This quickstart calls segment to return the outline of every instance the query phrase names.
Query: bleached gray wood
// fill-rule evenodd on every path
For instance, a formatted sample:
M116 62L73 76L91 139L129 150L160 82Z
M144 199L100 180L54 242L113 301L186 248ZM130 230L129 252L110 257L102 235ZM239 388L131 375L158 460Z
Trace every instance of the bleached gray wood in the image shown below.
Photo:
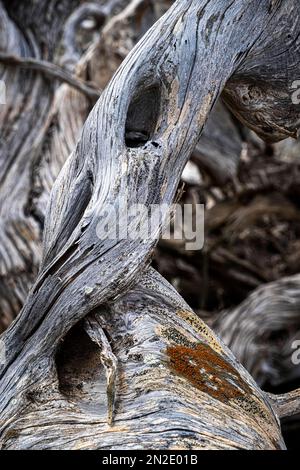
M100 358L101 350L86 339L84 329L78 325L66 342L58 358L58 379L53 365L44 378L27 391L26 403L19 403L18 418L7 422L5 409L1 416L6 424L2 433L3 448L14 449L207 449L265 449L284 448L279 426L266 397L259 389L251 377L236 361L232 354L188 307L169 284L151 268L137 286L117 301L98 310L96 314L101 317L101 323L110 338L112 349L118 360L115 412L112 428L108 423L105 373ZM186 373L179 375L172 365L177 353L182 355ZM205 383L205 372L201 371L201 360L211 377L206 379L213 385L219 387L220 393L212 389L212 395ZM192 368L193 375L188 374L188 365L191 360L197 361L198 370ZM47 367L47 362L39 362L40 366Z
M300 275L283 278L277 281L263 285L253 291L237 308L219 313L211 326L218 336L224 341L239 360L255 379L262 388L267 386L278 387L298 379L300 375L300 365L293 361L293 356L295 352L294 342L300 339Z
M43 217L34 203L41 191L41 187L36 181L36 170L44 152L43 144L48 125L49 115L52 105L56 83L35 72L30 72L11 66L5 66L0 63L0 78L6 85L6 105L0 105L0 277L0 332L8 325L20 310L36 276L41 257L41 244ZM17 57L42 59L52 61L66 18L79 2L75 0L62 0L56 8L56 2L47 0L23 2L13 0L0 2L0 53L16 55Z
M99 218L112 204L121 205L127 197L130 203L172 203L182 170L197 141L213 105L230 79L231 103L251 126L261 128L261 122L253 121L253 107L234 99L232 84L234 80L237 97L256 76L261 66L261 119L269 123L277 139L284 136L282 120L289 131L294 133L299 120L288 101L289 89L280 77L287 76L271 53L283 43L287 29L295 36L299 26L300 4L292 0L284 2L228 1L179 0L146 34L122 64L87 119L81 138L54 185L46 219L42 265L38 276L19 317L1 338L6 348L6 361L0 370L1 439L4 448L130 448L139 446L143 448L171 448L180 446L212 448L284 448L279 423L267 398L227 350L189 310L171 288L153 272L146 273L156 240L124 240L118 241L100 240L95 233ZM119 409L120 428L110 429L100 408L94 419L76 396L67 397L66 387L60 387L67 374L62 375L55 359L63 338L93 310L102 306L104 318L107 304L114 355L122 359L116 417ZM277 76L281 86L281 95L276 97L276 106L280 107L279 126L275 105L269 90L270 78L263 67L265 63L272 64L271 72ZM288 59L290 77L297 76L299 57L296 44L284 55ZM166 406L158 420L143 415L134 421L140 400L147 401L148 413ZM138 147L126 145L124 134L128 131L148 137ZM282 29L273 40L271 51L268 39L279 23ZM134 346L141 360L126 357ZM97 394L91 376L88 381L93 397ZM194 360L198 374L188 374L189 368ZM80 373L74 369L74 379ZM49 424L49 404L52 412ZM252 77L254 58L256 67ZM139 361L142 369L139 377Z
M67 85L62 85L55 89L47 105L41 104L43 111L43 124L38 147L28 145L17 131L13 133L14 126L26 129L29 120L28 113L21 113L16 124L14 120L19 113L6 114L6 110L15 109L24 102L15 98L23 96L31 113L36 117L36 109L40 108L38 100L43 101L43 94L37 93L35 104L31 106L31 96L24 88L24 80L28 83L38 77L39 71L33 74L22 71L22 80L15 82L8 74L15 77L21 73L17 66L9 67L4 65L3 69L7 92L6 105L0 107L0 135L7 139L6 130L11 128L17 151L11 155L8 146L2 145L0 158L4 162L10 159L11 163L4 167L2 175L0 209L1 213L0 228L1 241L0 314L0 333L6 328L20 311L36 276L41 260L41 246L44 218L50 191L57 176L70 153L74 150L85 120L94 102ZM141 36L156 20L171 2L166 0L160 2L144 0L120 1L118 2L107 1L101 8L107 16L107 23L96 41L83 56L76 67L76 77L85 81L91 79L99 91L104 88L124 58ZM14 43L18 44L18 36L15 32L14 23L10 21L8 30L11 36L11 43L7 37L4 26L1 30L6 39L1 43L7 53L20 55L20 51L16 49ZM117 4L125 5L129 4L119 14L110 18L109 11ZM74 13L76 18L91 14L91 10L79 6ZM68 30L71 21L72 37L76 34L72 14L63 26L63 30ZM64 58L69 64L75 61L69 47L65 51ZM54 45L56 34L50 37ZM40 16L32 15L40 22ZM25 53L33 56L32 50ZM20 22L25 14L22 10ZM17 187L18 197L14 196ZM72 9L73 2L67 7ZM8 18L3 8L3 15ZM31 9L29 2L26 8ZM37 126L31 132L36 132ZM37 41L43 39L38 36Z

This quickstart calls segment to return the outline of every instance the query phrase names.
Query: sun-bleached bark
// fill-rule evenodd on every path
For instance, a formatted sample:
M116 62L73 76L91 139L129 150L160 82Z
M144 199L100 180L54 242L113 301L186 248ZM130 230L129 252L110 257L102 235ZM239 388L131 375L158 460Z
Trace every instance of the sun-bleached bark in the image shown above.
M6 360L0 370L1 439L3 448L172 448L176 447L265 449L284 448L278 420L269 400L229 351L190 310L171 287L148 267L156 239L139 240L99 238L97 231L100 218L114 206L122 207L124 203L171 204L176 192L181 173L196 143L214 104L222 92L234 112L259 133L277 140L296 132L299 118L291 102L285 67L275 57L282 44L294 46L282 54L289 65L289 78L293 79L299 69L298 45L295 41L300 22L300 7L296 1L272 2L178 0L143 37L121 65L89 115L75 149L64 166L52 190L45 223L42 261L39 273L20 315L2 337L6 351ZM100 347L102 329L108 333L112 355L119 362L115 395L99 375L105 357L110 370L115 363L108 347ZM84 398L68 392L79 377ZM81 361L90 350L89 364L95 365L94 376ZM107 421L107 402L114 417L113 433ZM74 343L82 358L74 362ZM92 332L80 323L88 318ZM86 333L94 340L87 342ZM132 135L142 137L132 141ZM99 398L104 409L97 405Z

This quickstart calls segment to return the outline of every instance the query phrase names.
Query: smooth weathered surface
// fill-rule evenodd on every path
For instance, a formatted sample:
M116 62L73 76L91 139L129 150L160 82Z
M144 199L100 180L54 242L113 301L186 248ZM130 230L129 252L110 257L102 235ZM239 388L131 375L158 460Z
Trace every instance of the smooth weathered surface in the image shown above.
M293 1L272 3L268 1L205 2L181 0L145 35L123 63L90 114L76 148L64 167L53 189L45 226L43 262L38 276L20 316L2 337L6 345L7 361L1 369L0 399L2 443L4 447L99 447L136 447L137 432L131 433L130 410L137 394L143 397L153 394L152 410L166 395L166 384L174 383L172 390L176 406L163 414L167 419L162 424L140 417L136 424L142 436L141 447L176 447L184 442L191 447L220 448L284 448L278 423L266 398L248 375L204 325L197 326L196 317L191 316L174 293L167 295L170 287L151 273L141 280L157 240L100 240L96 232L100 217L114 205L121 207L126 199L130 203L172 203L182 170L197 141L212 107L230 77L239 76L239 69L251 80L254 56L258 67L262 67L261 86L266 93L269 83L263 67L271 51L260 46L261 36L272 31L284 16L284 31L275 38L280 43L287 28L295 32L299 26L300 5ZM111 333L114 354L125 362L124 371L132 380L124 381L129 390L122 398L122 382L119 406L127 419L123 428L114 430L106 435L81 425L92 421L87 410L83 416L75 412L66 433L62 434L62 424L78 406L65 398L59 385L55 357L61 342L73 326L101 305L111 304L109 320L120 304L114 303L137 283L138 296L132 291L118 313L118 319L128 332L132 325L125 317L132 312L135 344L143 357L146 350L163 375L142 374L142 388L131 369L132 363L114 343L114 334L125 335L125 331L114 321ZM261 98L262 119L275 129L276 139L284 135L278 128L274 104L267 93ZM289 89L281 83L280 120L288 120L288 127L295 130L298 124L296 115L292 122L288 103ZM57 415L57 423L49 426L49 413L43 409L44 400L51 401L52 422ZM291 53L291 74L296 73L298 56L292 49ZM245 104L242 111L251 123L253 111ZM47 427L47 436L43 431L41 419ZM237 97L240 91L237 80L235 84ZM127 132L136 138L125 139ZM278 78L285 72L278 68ZM242 105L237 103L240 114Z

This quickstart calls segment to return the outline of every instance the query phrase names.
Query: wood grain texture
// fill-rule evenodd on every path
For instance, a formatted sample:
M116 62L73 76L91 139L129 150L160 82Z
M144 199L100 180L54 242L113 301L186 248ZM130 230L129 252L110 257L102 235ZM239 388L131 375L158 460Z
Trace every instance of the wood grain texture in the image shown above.
M238 127L231 114L220 99L212 111L197 145L194 150L191 159L199 166L200 170L205 171L212 179L215 183L221 186L230 180L232 180L236 177L242 151L243 147L243 140Z
M1 295L0 300L0 331L3 331L20 311L36 275L41 259L41 243L46 207L52 186L59 172L70 153L74 150L85 120L95 101L92 97L101 92L126 56L141 37L171 4L171 0L156 2L145 0L132 0L120 13L110 18L110 14L116 4L127 2L109 2L100 7L88 4L81 5L70 15L63 28L64 32L62 42L65 51L60 63L73 72L73 76L59 69L60 78L66 78L86 93L87 97L83 96L71 87L64 85L55 88L52 100L49 104L45 124L38 149L29 148L26 157L30 176L25 172L21 176L19 167L12 164L10 168L5 170L11 182L26 178L26 202L20 211L21 194L18 199L6 196L3 190L3 213L7 210L11 228L10 233L16 231L15 236L2 237L2 259L9 259L10 263L3 264L0 282ZM192 158L205 171L219 184L235 176L242 146L241 137L228 112L219 102L211 114ZM95 20L101 19L99 28L100 37L88 49L77 63L80 53L76 40L76 35L79 24L85 17L96 15ZM31 63L35 64L38 73L43 72L46 63L46 76L49 72L48 61L26 58L14 60L15 67L18 63L31 67ZM14 97L18 90L16 86L8 100L7 108L14 106ZM0 54L3 64L11 57L12 50L8 48L9 54ZM86 80L91 80L98 92L86 88ZM22 115L17 125L22 126L27 117ZM36 234L31 241L33 227L37 222ZM3 148L3 160L8 158L7 149ZM30 230L19 230L18 226L29 226ZM14 156L14 162L19 158L17 152ZM24 73L24 79L32 76ZM53 76L53 66L49 69ZM103 26L104 15L107 21ZM31 99L25 95L24 100Z
M272 411L265 396L258 388L248 373L238 364L230 352L189 308L170 285L151 269L136 287L116 302L99 310L95 314L101 317L101 323L110 338L111 346L118 361L115 413L112 428L107 421L106 379L98 348L88 341L83 328L79 325L68 336L60 351L59 359L58 378L51 374L47 376L47 382L27 393L26 407L19 413L19 417L7 425L2 436L3 447L9 449L192 449L267 449L284 448L277 420ZM191 354L196 354L199 368L196 375L190 375L188 369L179 373L176 365L176 351L182 352L184 348L190 353L183 356L189 362ZM206 356L210 366L209 372L203 371L201 366L206 367ZM215 393L210 394L207 387L216 386ZM197 354L198 348L204 348L207 356L202 353Z
M299 364L293 364L292 357L294 352L293 343L299 338L300 330L300 321L299 317L300 299L300 275L294 275L271 283L265 284L253 291L249 297L236 308L219 314L211 326L216 333L229 347L238 359L251 374L261 387L271 386L276 387L297 379L300 375L300 369Z
M195 317L171 287L148 268L153 248L157 240L110 240L97 237L99 218L114 205L121 207L124 202L149 204L158 203L171 204L184 166L198 140L201 131L213 106L227 83L242 72L251 81L254 56L257 64L264 64L269 58L269 48L262 47L261 37L281 23L285 26L275 39L280 43L288 26L295 36L299 26L300 5L292 0L272 6L270 1L214 1L178 0L143 37L121 65L89 115L75 149L67 161L52 190L46 218L41 269L20 315L2 337L6 348L6 362L0 369L1 440L3 448L136 448L138 435L140 448L240 448L257 449L284 448L279 423L266 396L210 330ZM66 371L64 389L56 360L62 341L81 320L102 306L101 315L109 321L113 353L121 360L119 392L120 428L111 429L106 422L106 412L93 418L80 401L66 398ZM261 98L264 118L279 139L282 135L282 120L292 133L299 122L291 114L287 99L289 91L286 83L281 82L283 99L278 124L273 102L268 93ZM166 410L156 421L146 416L132 419L139 411L137 403L150 396L148 413L161 407L167 397ZM138 148L126 144L125 133L129 121L131 131L148 137ZM237 99L236 108L254 128L251 109ZM142 356L140 377L138 372L139 364L125 355L133 349ZM261 75L262 88L267 91L270 78L263 68ZM298 69L294 54L291 69L293 75ZM244 82L235 81L238 97ZM92 386L93 392L103 399L103 383L102 394ZM133 337L123 344L126 333ZM278 77L285 73L277 67ZM159 113L153 112L158 101ZM49 401L52 415L49 423Z
M283 394L276 395L272 394L268 394L268 397L272 404L277 414L280 418L284 418L299 414L300 410L300 389L297 389L290 392Z
M11 126L5 111L18 106L14 96L23 96L24 103L29 102L28 107L35 118L37 109L41 106L45 115L43 130L37 148L26 145L26 171L16 163L21 157L18 152L22 153L23 141L19 134L15 136L17 150L11 158L3 140L1 149L3 162L11 159L11 164L3 168L3 185L1 201L3 229L1 258L0 297L0 331L3 331L20 311L36 276L41 260L41 249L43 228L46 208L53 183L66 160L75 147L84 123L95 101L86 97L67 85L55 87L52 98L47 105L42 104L43 95L37 93L35 105L30 105L31 95L28 95L21 82L14 83L7 77L7 73L16 74L21 73L15 66L10 68L3 66L3 79L8 81L7 92L7 106L0 109L3 120L0 122L1 134L5 140L5 129ZM91 9L85 5L78 7L61 28L66 32L65 45L65 52L61 61L70 68L78 79L84 81L90 78L100 91L104 88L125 57L142 35L171 3L167 0L159 3L146 0L129 1L126 8L117 15L110 18L109 13L115 3L127 2L109 2L100 8L107 16L107 22L99 38L83 55L75 68L74 55L74 40L78 18L83 19L86 14L91 14ZM27 113L22 113L14 126L27 128L28 118ZM39 76L22 70L22 80L29 82ZM13 181L17 181L18 198L12 196ZM6 47L9 54L20 52L14 50L13 42ZM13 29L11 33L14 41L18 41ZM21 145L17 145L18 138L22 140ZM19 186L23 180L22 192ZM5 235L8 230L10 235Z
M30 72L12 67L0 65L0 76L6 85L6 105L0 107L0 126L1 130L0 147L0 188L1 192L0 211L0 288L1 300L0 304L1 330L9 324L19 311L36 276L41 257L42 220L40 214L32 205L32 199L38 194L39 188L33 186L36 166L39 159L42 144L48 125L49 113L54 95L55 83L34 72ZM24 58L29 57L39 59L52 60L65 19L78 2L65 0L55 9L56 1L29 2L25 7L24 2L0 2L0 43L1 53L8 53ZM20 30L19 23L24 28Z

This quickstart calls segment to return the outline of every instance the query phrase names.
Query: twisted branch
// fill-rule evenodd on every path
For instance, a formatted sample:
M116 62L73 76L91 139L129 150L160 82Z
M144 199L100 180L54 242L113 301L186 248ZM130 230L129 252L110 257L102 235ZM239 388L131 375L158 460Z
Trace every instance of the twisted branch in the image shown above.
M1 383L0 387L1 433L3 445L14 445L11 440L11 419L17 412L28 425L27 402L33 395L44 413L48 389L57 397L71 424L92 418L88 412L83 413L81 404L69 403L61 393L55 359L62 341L78 323L93 311L106 306L108 316L101 312L108 322L117 349L118 339L130 331L133 343L119 345L125 372L119 393L123 398L124 410L118 420L131 422L139 411L137 406L139 394L172 392L172 400L164 404L168 412L164 421L158 421L159 438L154 438L153 421L149 422L143 413L139 420L141 445L149 447L150 442L156 446L175 445L183 438L177 430L183 428L187 433L186 446L212 448L284 448L277 420L269 402L247 373L204 324L200 323L172 288L151 271L147 270L156 239L139 240L99 238L97 232L99 220L106 213L112 217L112 208L135 203L146 204L172 204L182 170L196 143L213 105L225 86L229 87L230 105L260 132L265 121L274 130L275 138L282 138L284 126L295 129L299 117L290 112L286 88L276 100L281 100L280 116L274 114L274 94L269 95L270 77L261 72L261 114L254 112L259 103L240 100L242 90L251 85L254 57L260 67L272 58L268 29L272 30L286 12L284 5L274 13L270 12L270 2L238 1L224 5L224 1L179 0L143 38L122 64L87 119L81 138L54 185L46 219L43 258L39 274L19 317L2 337L6 348L6 363L0 368ZM58 447L69 445L74 431L69 428L66 438L58 434L59 410L55 415L56 426L47 434ZM299 23L300 6L291 0L289 20L290 31L295 31ZM109 433L103 440L81 439L82 445L99 447L113 445ZM124 138L128 131L144 137L133 143ZM92 422L103 435L103 423L98 415ZM298 63L291 53L291 74L296 74ZM129 433L123 436L123 449L132 445ZM128 401L123 390L129 383L133 392ZM275 74L279 81L287 71L279 68ZM120 437L123 430L114 431L114 446ZM212 423L210 437L205 439L208 423ZM162 409L155 409L158 419L162 419ZM142 359L138 362L133 356L141 351ZM25 432L19 439L28 445ZM277 119L289 121L283 126L277 123ZM154 232L159 233L160 226L158 222ZM244 75L239 89L240 72ZM216 405L221 412L216 418Z
M74 76L71 73L59 66L50 62L33 58L24 58L2 53L0 53L0 62L7 65L13 66L17 66L21 68L32 70L36 71L48 77L54 78L69 85L87 96L92 99L98 99L101 93L102 92L98 90L85 82Z

